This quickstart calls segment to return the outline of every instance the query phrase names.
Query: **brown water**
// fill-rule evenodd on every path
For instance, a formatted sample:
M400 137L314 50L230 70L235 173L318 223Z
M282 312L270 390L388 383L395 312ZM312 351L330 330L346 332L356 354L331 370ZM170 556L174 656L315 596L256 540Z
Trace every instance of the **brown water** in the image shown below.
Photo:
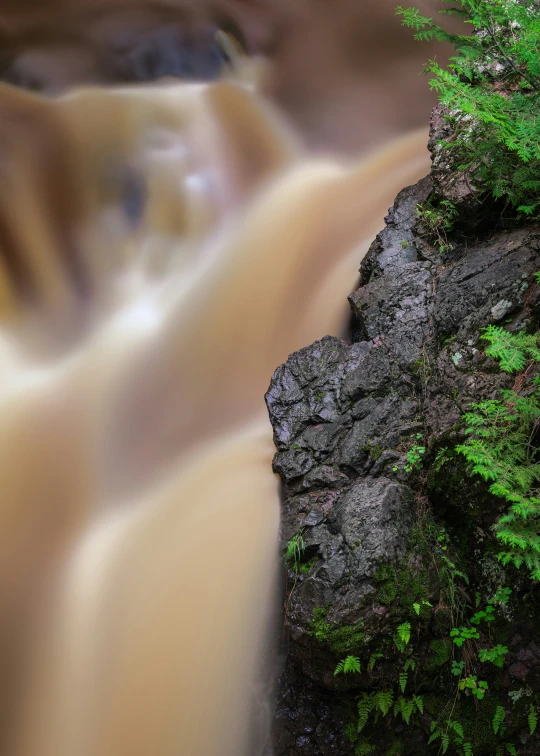
M273 370L295 350L325 335L346 332L347 294L355 288L358 266L398 191L427 173L426 132L411 133L355 164L308 156L280 116L247 85L224 83L80 90L50 102L5 87L0 90L0 287L3 323L0 341L0 484L0 607L8 640L0 649L4 686L3 715L14 724L4 752L26 756L256 756L266 751L271 717L271 638L275 620L279 507L278 482L271 472L272 438L262 399Z

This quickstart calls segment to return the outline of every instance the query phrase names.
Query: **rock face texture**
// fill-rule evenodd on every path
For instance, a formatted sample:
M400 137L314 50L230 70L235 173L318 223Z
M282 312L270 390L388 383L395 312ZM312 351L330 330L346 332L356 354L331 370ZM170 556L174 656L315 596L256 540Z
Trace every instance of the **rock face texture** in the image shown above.
M430 176L401 192L361 267L362 286L351 296L352 344L329 336L297 352L274 373L266 399L277 449L273 465L283 482L283 545L296 542L299 547L287 561L283 647L288 659L280 683L275 739L275 756L324 756L332 754L409 754L437 752L441 741L427 748L431 724L455 694L457 679L449 668L456 649L448 633L488 600L511 573L495 559L498 549L490 528L505 506L490 497L482 481L468 477L463 461L451 450L464 437L461 419L471 402L495 397L514 382L486 353L481 329L489 324L506 325L510 330L538 328L540 292L533 275L540 267L540 228L484 229L474 218L475 206L465 189L457 198L466 205L467 226L443 255L431 241L417 209L442 189L439 181ZM494 754L499 743L491 719L498 704L505 708L507 735L522 754L540 753L540 746L519 717L519 706L532 704L540 689L540 622L537 617L539 588L514 570L512 599L469 650L466 672L489 682L490 702L485 715L475 710L476 697L459 695L451 717L467 725L475 754ZM406 721L397 708L385 715L373 709L358 736L358 701L379 691L392 691L393 701L421 694L422 706ZM498 643L508 646L503 667L480 663L477 649ZM336 664L350 654L360 659L361 672L334 675ZM400 641L397 627L409 622L411 641ZM460 753L459 735L450 739L450 753ZM517 709L507 709L508 693L513 692ZM406 683L399 677L408 658Z

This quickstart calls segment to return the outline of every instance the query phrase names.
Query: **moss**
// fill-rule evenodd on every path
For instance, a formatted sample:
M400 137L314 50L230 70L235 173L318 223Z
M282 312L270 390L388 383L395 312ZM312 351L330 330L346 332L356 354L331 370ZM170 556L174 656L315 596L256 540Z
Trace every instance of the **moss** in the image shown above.
M379 459L383 453L384 449L383 447L377 444L378 445L366 445L361 448L361 451L370 456L373 461L375 461Z
M447 638L443 639L436 639L431 641L429 645L429 656L426 665L428 669L437 669L450 661L452 653L452 642Z
M317 608L313 611L313 616L308 631L311 636L321 643L327 645L331 650L337 654L344 654L358 649L365 644L366 638L366 633L363 628L363 620L353 625L341 625L335 622L329 623L326 619L328 613L330 609L330 605Z
M452 628L454 623L453 622L450 610L446 607L438 607L436 612L433 614L432 623L432 631L434 635L443 636L447 636Z
M301 564L300 567L300 572L305 574L309 572L314 566L317 562L317 557L314 557L307 562Z
M381 564L375 573L374 578L377 588L377 598L381 603L386 605L391 603L396 599L398 587L397 584L397 573L395 568L385 564Z
M429 572L422 564L413 568L408 566L402 566L398 573L397 583L398 593L401 605L404 610L410 611L413 603L420 603L423 601L428 601L430 593L430 579Z
M370 453L371 458L375 461L379 459L381 457L384 450L380 445L376 445L371 448Z
M428 601L430 593L430 577L429 570L424 566L419 549L420 536L416 528L411 529L408 553L396 565L382 564L377 568L373 578L377 588L377 598L383 605L388 605L398 600L398 604L401 608L402 614L409 615L412 609L413 604ZM411 556L415 559L414 567L409 564Z

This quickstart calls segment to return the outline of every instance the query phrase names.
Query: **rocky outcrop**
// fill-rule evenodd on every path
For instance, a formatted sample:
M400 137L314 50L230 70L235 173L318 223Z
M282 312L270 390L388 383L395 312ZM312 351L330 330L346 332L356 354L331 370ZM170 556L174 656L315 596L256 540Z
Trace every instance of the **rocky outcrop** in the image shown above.
M540 229L534 226L484 231L473 220L463 228L478 228L475 236L458 235L443 255L433 243L416 209L444 190L440 177L428 177L401 192L361 267L362 286L350 297L353 323L351 344L330 336L295 353L274 374L266 398L277 449L273 468L283 479L283 544L296 540L299 547L288 563L284 637L287 665L280 682L275 741L276 756L325 756L329 754L411 754L426 751L431 721L439 715L456 683L449 666L454 647L448 633L475 603L481 607L505 580L490 527L502 509L479 480L467 476L463 462L451 451L463 434L461 419L471 402L494 396L513 382L486 353L480 330L492 322L513 329L538 327L540 293L532 275L540 268ZM490 717L499 703L495 691L515 691L516 702L530 702L540 689L540 624L534 615L539 602L538 589L525 575L513 576L514 594L489 636L503 638L509 650L502 668L473 662L472 672L489 682L491 699L486 721L479 721L472 697L461 696L452 716L475 721L474 754L493 754L497 746ZM422 708L407 724L396 710L376 723L372 715L357 740L357 697L391 689L396 702L407 686L422 698ZM506 714L508 731L539 753L515 710ZM361 660L361 673L334 675L335 664L349 654ZM408 622L415 637L404 645L396 634ZM406 658L414 662L403 672Z

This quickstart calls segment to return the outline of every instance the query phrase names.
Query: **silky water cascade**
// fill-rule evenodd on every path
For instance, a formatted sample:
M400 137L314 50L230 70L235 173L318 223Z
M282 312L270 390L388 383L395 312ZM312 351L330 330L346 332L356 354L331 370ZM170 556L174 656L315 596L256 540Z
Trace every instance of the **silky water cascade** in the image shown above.
M287 120L248 82L229 79L208 83L163 82L157 85L77 88L57 97L41 97L4 84L0 88L0 474L2 501L0 508L0 642L2 750L11 756L254 756L271 753L272 695L279 614L279 486L271 466L274 446L263 397L273 371L292 352L327 334L347 335L347 296L356 285L359 265L397 192L426 174L429 162L424 131L403 136L356 162L309 155Z

